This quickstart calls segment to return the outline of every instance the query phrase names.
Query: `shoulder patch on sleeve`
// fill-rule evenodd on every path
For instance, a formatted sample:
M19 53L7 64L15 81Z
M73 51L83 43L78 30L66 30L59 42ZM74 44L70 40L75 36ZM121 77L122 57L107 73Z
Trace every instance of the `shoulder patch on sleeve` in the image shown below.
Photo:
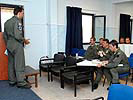
M22 24L20 23L18 23L18 30L22 31Z

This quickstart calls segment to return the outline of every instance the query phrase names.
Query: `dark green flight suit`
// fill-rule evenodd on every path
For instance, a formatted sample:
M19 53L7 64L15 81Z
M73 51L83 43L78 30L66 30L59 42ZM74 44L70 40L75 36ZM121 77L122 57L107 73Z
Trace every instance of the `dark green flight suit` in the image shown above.
M28 84L24 81L24 77L25 63L24 51L23 47L24 39L22 33L22 27L23 29L22 25L21 20L20 20L15 16L13 16L13 17L5 22L4 27L4 37L6 44L8 52L8 75L9 83L12 84L16 83L16 81L18 86L22 86Z
M119 83L119 78L118 74L123 74L121 73L129 72L129 66L130 68L128 61L128 59L124 52L119 49L111 56L110 60L109 58L109 62L105 67L105 68L109 68L110 70L110 72L112 76L112 83ZM119 64L123 64L123 66L118 66Z
M108 81L111 81L112 77L111 79L111 73L110 75L109 69L101 67L102 68L97 68L97 72L96 79L94 83L98 84L100 81L103 74L105 74L106 78L107 76ZM99 58L100 61L109 60L109 59L113 54L113 52L108 48L104 48L102 49L105 54L106 55L102 55L104 56Z
M101 45L97 45L98 51L103 51L103 46Z
M93 46L90 45L87 50L85 54L84 58L88 60L97 59L98 55L97 56L98 49L97 45L93 45Z

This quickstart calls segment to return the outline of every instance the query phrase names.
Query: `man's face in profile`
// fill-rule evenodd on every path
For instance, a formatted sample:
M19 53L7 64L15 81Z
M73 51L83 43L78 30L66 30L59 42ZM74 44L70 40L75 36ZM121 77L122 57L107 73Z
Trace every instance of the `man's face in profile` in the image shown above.
M94 45L95 43L95 42L92 37L90 40L90 45Z

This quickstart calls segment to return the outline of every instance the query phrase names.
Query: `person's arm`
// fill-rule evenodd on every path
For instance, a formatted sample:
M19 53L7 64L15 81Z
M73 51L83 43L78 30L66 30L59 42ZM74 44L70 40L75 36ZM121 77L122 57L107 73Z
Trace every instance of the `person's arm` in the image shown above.
M109 60L110 58L113 54L113 51L112 53L110 50L103 52L105 53L103 57L103 60ZM107 52L107 53L106 54L106 52Z
M14 26L14 36L16 40L20 42L25 44L26 45L30 43L29 39L25 39L23 36L22 28L23 29L21 22L20 24L20 22L16 22Z
M5 32L3 32L3 38L5 42L6 46L7 44L7 39L8 41L7 33Z
M22 43L23 43L25 39L24 39L22 30L23 28L22 29L22 25L18 20L14 25L14 38L18 41Z
M117 67L120 63L122 59L122 54L117 55L112 61L111 61L104 67L109 68Z

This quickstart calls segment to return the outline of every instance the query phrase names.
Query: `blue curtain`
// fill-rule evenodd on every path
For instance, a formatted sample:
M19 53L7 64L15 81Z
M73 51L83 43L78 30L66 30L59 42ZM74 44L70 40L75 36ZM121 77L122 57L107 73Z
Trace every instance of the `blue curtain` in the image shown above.
M71 53L72 48L76 48L81 49L83 48L82 41L82 15L81 10L82 10L81 8L73 7L67 7L67 26L66 41L66 46L65 51L66 49L66 55L70 55Z

